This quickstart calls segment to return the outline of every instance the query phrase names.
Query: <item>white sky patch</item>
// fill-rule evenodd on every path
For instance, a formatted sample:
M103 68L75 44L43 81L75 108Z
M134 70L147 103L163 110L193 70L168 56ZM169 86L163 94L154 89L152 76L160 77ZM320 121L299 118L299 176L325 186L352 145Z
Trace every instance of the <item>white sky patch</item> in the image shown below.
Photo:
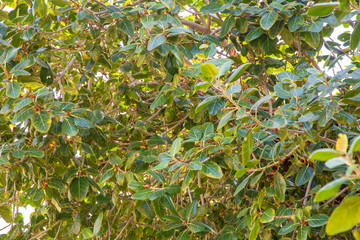
M30 223L30 214L34 212L34 208L29 205L25 208L23 207L19 207L19 214L20 212L23 216L24 221L24 225ZM5 227L8 226L8 227L0 231L0 234L5 234L10 231L10 227L9 223L5 222L1 217L0 220L0 229Z

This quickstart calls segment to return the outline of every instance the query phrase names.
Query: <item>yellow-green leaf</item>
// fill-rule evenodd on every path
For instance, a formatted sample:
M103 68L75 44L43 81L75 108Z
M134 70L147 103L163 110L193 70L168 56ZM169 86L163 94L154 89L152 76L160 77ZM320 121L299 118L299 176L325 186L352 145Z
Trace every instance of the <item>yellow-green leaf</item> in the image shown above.
M336 144L336 150L342 153L346 154L347 149L348 145L348 140L346 135L344 134L339 134L338 137Z
M216 66L212 63L205 63L200 66L200 67L202 74L206 77L213 77L217 75L218 75L219 71Z
M219 165L214 162L210 161L206 162L202 165L201 173L211 178L221 178L223 175L222 171Z
M347 231L351 230L354 227L360 223L360 196L352 196L347 198L334 210L329 219L326 228L326 233L329 235L333 235Z

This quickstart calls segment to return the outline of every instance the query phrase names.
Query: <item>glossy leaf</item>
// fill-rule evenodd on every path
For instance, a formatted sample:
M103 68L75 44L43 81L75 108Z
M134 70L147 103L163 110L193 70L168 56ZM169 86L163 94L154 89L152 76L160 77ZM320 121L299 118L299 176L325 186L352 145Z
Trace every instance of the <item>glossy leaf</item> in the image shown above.
M202 165L201 173L208 177L213 178L221 178L223 175L222 171L219 165L216 163L212 161L208 161L203 164Z
M11 98L18 98L20 94L21 88L20 90L20 86L17 82L13 81L9 83L6 88L6 95Z
M360 209L360 197L358 196L352 196L347 198L334 210L329 219L326 228L326 233L329 235L333 235L350 230L358 224L360 223L360 217L359 213Z
M202 64L200 67L202 74L206 77L213 77L217 75L218 75L219 71L215 65L211 63L204 63L206 64Z
M284 177L278 172L277 171L274 178L274 182L275 194L276 196L279 200L281 202L285 201L286 183Z
M333 12L333 10L339 6L339 3L337 2L326 2L324 3L317 3L311 6L308 10L307 15L311 16L322 17L326 16Z
M71 195L73 196L76 201L83 201L85 198L87 194L89 187L89 183L86 178L82 177L75 177L71 182L69 187Z
M278 17L277 11L276 13L274 10L263 15L260 21L260 25L264 30L268 30L273 26L276 21Z
M166 41L166 38L162 35L157 35L153 37L152 37L149 42L147 46L147 50L150 51L158 47Z
M36 130L42 133L45 133L49 131L51 124L51 115L50 113L45 111L40 111L42 112L38 112L33 115L31 121L32 119L32 124Z
M335 157L341 156L342 154L342 153L336 150L330 149L321 149L314 151L309 157L310 160L325 161L327 161Z

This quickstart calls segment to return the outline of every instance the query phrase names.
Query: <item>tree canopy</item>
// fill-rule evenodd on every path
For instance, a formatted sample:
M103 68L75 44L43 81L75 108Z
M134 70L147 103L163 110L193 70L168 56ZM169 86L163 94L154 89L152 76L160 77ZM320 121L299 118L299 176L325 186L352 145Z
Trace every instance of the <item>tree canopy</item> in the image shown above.
M360 24L357 20L360 1L350 0L331 1L281 0L148 0L128 1L78 0L2 0L0 9L0 214L12 230L3 235L4 239L151 239L326 239L333 235L360 238L360 233L356 226L360 223L360 172L358 154L360 143L358 123L360 119ZM34 209L29 223L25 223L19 207L31 205ZM343 59L347 59L352 63L344 67ZM340 29L341 33L335 38L332 34Z

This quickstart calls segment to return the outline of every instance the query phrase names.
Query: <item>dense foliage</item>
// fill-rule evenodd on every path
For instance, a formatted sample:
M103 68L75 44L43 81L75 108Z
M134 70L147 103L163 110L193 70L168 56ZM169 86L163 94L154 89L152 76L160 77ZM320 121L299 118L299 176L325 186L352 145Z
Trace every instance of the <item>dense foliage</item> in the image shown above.
M12 229L3 239L184 239L327 239L331 235L360 238L360 232L351 230L360 223L359 169L357 152L360 148L358 123L360 119L360 56L358 52L360 37L360 25L357 21L359 1L343 0L336 2L296 0L219 0L203 1L181 0L136 1L68 0L2 0L0 9L0 214ZM25 223L18 207L30 205L34 208L29 224ZM343 32L336 38L330 37L336 28ZM343 59L351 59L351 66L342 65Z

